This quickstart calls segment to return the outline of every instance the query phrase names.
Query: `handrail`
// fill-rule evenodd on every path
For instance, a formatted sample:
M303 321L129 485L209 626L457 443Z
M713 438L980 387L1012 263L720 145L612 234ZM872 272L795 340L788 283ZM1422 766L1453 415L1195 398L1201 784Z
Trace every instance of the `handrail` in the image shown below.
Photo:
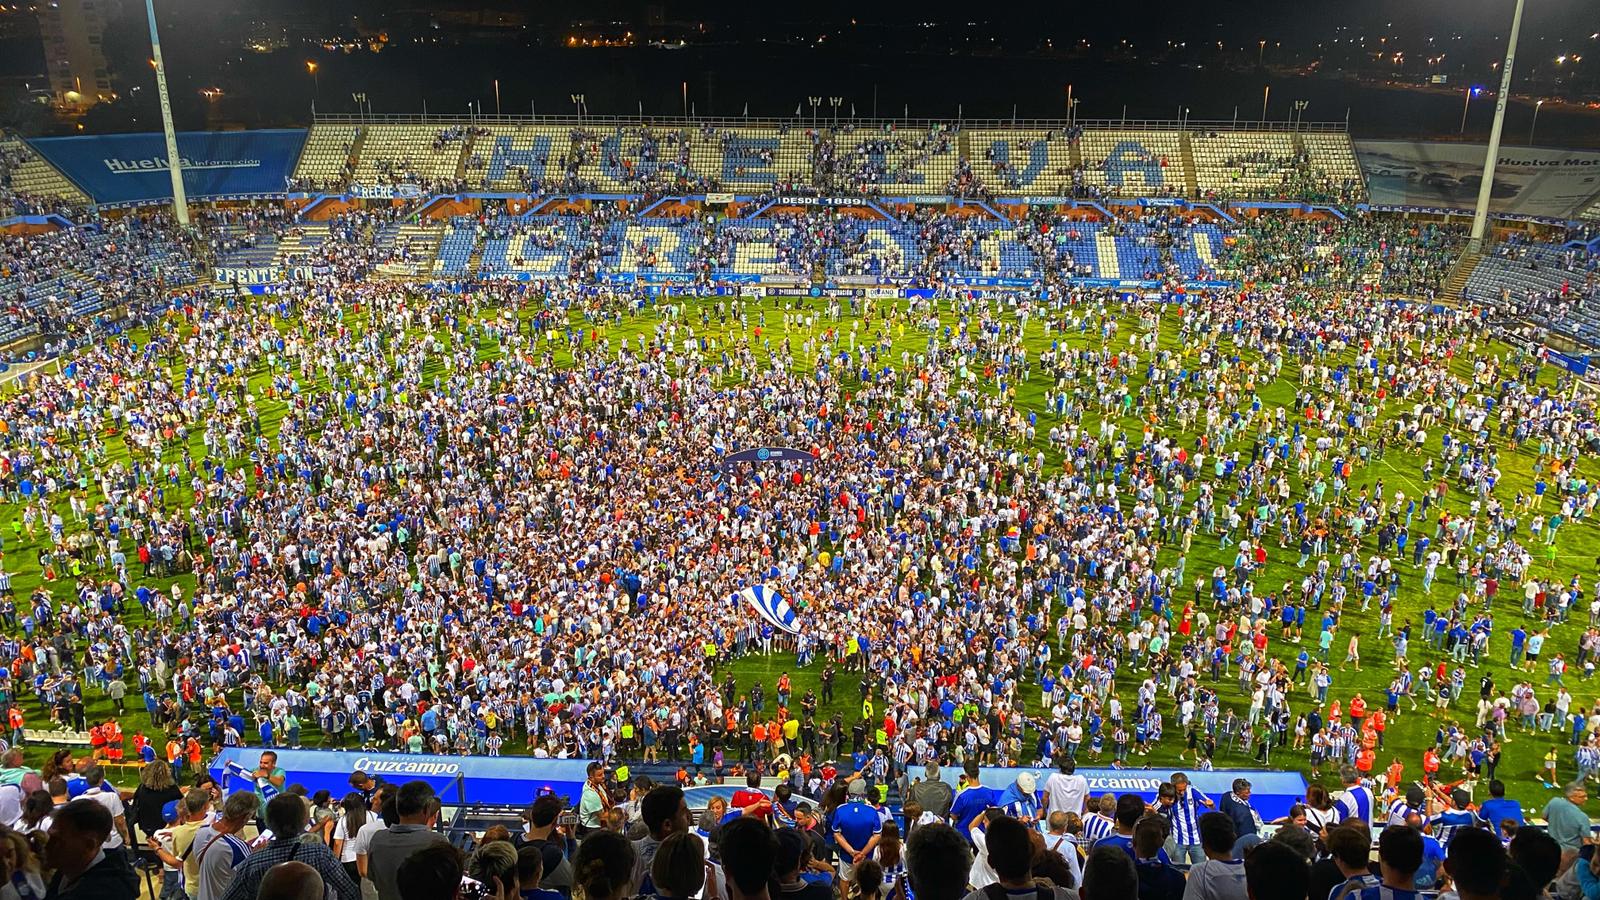
M540 115L476 115L409 113L366 114L317 112L312 124L483 126L622 127L645 127L656 129L780 128L842 133L878 128L900 130L946 128L953 130L1060 130L1074 127L1092 131L1129 130L1264 132L1346 133L1346 122L1317 122L1242 120L1086 119L872 119L856 118L841 120L824 117L704 117L694 118L672 117Z

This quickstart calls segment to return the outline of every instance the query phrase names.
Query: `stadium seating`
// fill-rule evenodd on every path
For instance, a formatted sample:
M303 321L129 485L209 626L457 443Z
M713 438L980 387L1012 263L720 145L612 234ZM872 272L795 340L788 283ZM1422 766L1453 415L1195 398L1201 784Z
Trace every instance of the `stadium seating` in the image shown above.
M89 197L21 140L8 138L0 142L0 159L5 162L0 168L0 188L22 198L61 200L73 205L87 205L90 201Z
M850 221L840 224L833 237L836 243L824 250L822 259L830 276L908 277L921 269L921 249L916 226L895 223Z
M373 236L373 244L380 262L411 264L418 266L420 271L430 271L443 233L443 226L432 223L425 224L393 222L378 227Z
M1362 174L1354 152L1352 141L1348 133L1332 132L1307 132L1300 135L1312 173L1339 183L1349 183L1355 193L1351 200L1365 200Z
M946 192L957 169L958 153L958 133L954 126L944 125L921 129L904 129L889 125L871 127L843 126L818 140L814 162L819 181L830 189L873 194L922 194Z
M280 240L275 261L278 265L287 266L302 265L307 263L312 252L329 238L329 226L324 223L302 223L288 231Z
M1228 132L1206 133L1197 132L1188 135L1195 165L1196 185L1202 196L1214 196L1228 199L1254 196L1275 197L1281 194L1293 178L1299 163L1292 135L1280 132Z
M477 240L476 223L471 217L459 216L451 219L440 242L433 269L434 274L441 277L453 278L466 276Z
M1535 294L1584 294L1591 299L1600 299L1600 264L1594 256L1566 250L1553 244L1529 244L1504 245L1481 257L1467 281L1465 291L1469 300L1496 301L1507 295L1520 297Z
M309 131L294 172L296 182L307 188L321 188L338 187L347 182L352 172L349 159L355 151L361 132L360 126L324 124L313 125Z
M534 126L493 125L485 128L485 133L475 141L473 152L466 166L468 187L493 191L534 192L547 177L551 167L570 147L570 137L565 129Z
M1068 195L1072 193L1073 171L1077 165L1073 157L1073 143L1064 132L1016 129L969 130L968 136L973 168L995 194L1017 193L1043 195Z
M1183 171L1181 139L1179 132L1123 130L1084 131L1080 143L1085 182L1111 196L1127 197L1185 195L1190 193Z
M360 155L352 176L353 183L368 186L382 184L417 184L423 186L455 182L472 136L465 127L412 126L385 124L374 124L365 127Z
M500 218L485 225L486 236L478 272L487 277L525 274L531 276L564 276L569 274L573 251L583 244L577 219L555 216L539 216L526 219Z
M812 166L812 141L803 129L789 127L767 126L744 128L700 128L689 133L689 167L720 190L739 192L763 192L784 184L809 183Z
M424 187L538 193L693 193L709 191L761 194L793 188L892 195L983 193L999 196L1208 196L1325 201L1362 199L1361 176L1348 135L1334 132L1193 132L1128 128L1078 130L993 127L962 129L951 123L923 128L846 123L812 129L801 124L529 124L483 126L319 123L311 128L295 176L303 185L330 185L341 179L363 185L407 183Z

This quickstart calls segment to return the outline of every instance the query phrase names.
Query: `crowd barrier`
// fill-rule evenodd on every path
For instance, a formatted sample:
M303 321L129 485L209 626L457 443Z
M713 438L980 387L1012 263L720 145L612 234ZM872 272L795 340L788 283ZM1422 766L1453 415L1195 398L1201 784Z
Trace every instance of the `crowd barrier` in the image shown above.
M424 755L350 750L278 750L278 765L286 771L288 784L302 784L310 794L325 788L337 798L349 791L349 776L358 770L395 784L419 778L430 783L446 803L463 805L477 803L525 805L542 793L554 793L576 801L581 794L589 761L504 757ZM1292 771L1236 770L1186 771L1193 786L1215 801L1231 791L1235 779L1244 778L1252 784L1251 803L1265 821L1287 815L1290 806L1304 798L1307 784L1303 776ZM1153 803L1160 784L1170 779L1173 770L1143 769L1083 768L1076 771L1087 779L1092 795L1134 793ZM231 790L250 786L228 772L232 769L254 770L263 748L225 748L209 764L210 773ZM992 768L982 768L979 779L984 786L1004 790L1024 772L1034 774L1041 792L1053 768ZM711 796L729 796L738 785L727 784L690 788L690 807L700 809ZM948 766L941 769L941 779L955 787L961 769ZM657 771L661 765L639 767Z

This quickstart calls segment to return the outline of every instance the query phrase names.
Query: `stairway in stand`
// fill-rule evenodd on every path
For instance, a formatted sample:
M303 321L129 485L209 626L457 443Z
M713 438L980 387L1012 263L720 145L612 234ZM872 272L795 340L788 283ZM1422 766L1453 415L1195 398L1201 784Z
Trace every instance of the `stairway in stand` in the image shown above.
M1466 249L1458 259L1447 281L1442 295L1440 299L1453 302L1460 299L1473 271L1483 254L1479 250Z
M1186 130L1180 133L1180 146L1186 197L1199 197L1197 170L1189 134Z

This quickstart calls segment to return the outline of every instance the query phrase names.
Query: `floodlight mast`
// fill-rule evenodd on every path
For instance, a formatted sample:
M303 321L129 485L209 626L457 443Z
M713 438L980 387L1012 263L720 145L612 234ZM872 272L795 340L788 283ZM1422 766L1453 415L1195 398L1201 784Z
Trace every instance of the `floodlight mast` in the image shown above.
M1504 119L1512 83L1512 72L1525 0L1516 0L1512 24L1509 36L1499 92L1496 98L1495 110L1470 236L1470 244L1475 250L1481 246L1485 234L1496 164L1501 140Z
M145 0L152 50L152 65L155 71L159 104L162 118L168 167L173 195L173 208L176 219L180 226L187 228L191 222L182 177L180 157L178 149L158 32L153 0Z

